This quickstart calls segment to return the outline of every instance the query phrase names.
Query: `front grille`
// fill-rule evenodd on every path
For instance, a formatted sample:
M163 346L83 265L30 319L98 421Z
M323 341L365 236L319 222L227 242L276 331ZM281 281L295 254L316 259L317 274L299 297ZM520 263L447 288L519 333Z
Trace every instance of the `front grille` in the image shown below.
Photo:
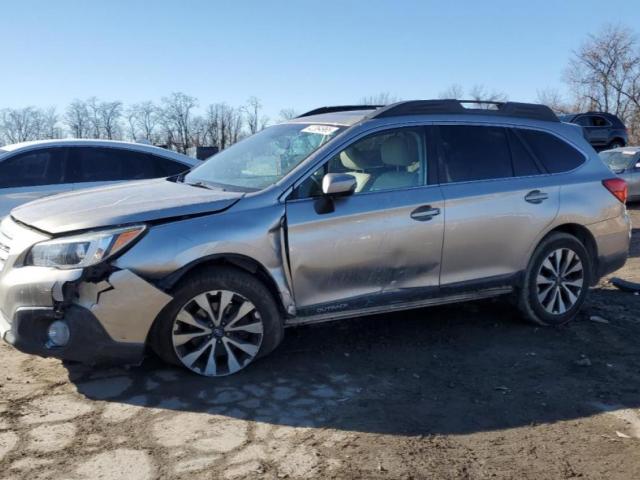
M8 259L11 249L12 238L3 230L0 230L0 272L2 272Z

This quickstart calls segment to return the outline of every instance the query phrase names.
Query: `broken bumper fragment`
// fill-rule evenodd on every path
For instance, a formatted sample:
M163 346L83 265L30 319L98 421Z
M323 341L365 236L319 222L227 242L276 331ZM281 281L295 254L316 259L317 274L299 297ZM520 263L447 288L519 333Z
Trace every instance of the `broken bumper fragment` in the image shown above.
M8 343L26 353L88 363L138 363L142 360L149 331L157 315L171 299L171 297L128 270L111 272L101 281L84 281L82 270L61 270L46 268L24 267L6 271L0 280L0 336Z

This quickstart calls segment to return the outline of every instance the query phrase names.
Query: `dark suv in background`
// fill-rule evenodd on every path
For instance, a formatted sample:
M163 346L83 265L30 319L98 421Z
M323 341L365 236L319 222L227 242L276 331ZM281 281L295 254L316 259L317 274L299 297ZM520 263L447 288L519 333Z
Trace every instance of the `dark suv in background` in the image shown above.
M615 115L603 112L587 112L562 115L559 116L560 120L564 122L573 123L582 126L585 137L593 147L599 150L618 148L626 146L628 142L628 137L627 130L623 122Z

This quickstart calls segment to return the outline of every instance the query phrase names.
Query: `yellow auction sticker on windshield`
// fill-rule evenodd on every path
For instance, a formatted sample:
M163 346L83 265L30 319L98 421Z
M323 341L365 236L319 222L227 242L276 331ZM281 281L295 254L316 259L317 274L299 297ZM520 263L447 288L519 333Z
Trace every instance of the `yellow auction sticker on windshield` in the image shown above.
M303 129L302 132L309 133L324 135L330 135L336 132L340 128L335 126L323 125L310 125Z

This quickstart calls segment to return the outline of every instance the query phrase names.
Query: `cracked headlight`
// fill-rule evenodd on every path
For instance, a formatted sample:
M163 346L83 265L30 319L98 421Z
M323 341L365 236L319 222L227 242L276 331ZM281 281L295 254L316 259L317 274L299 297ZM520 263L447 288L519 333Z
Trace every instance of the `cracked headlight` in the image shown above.
M26 266L54 267L62 269L81 268L87 267L97 264L118 253L138 239L147 228L143 225L93 232L75 236L63 237L39 243L33 246L25 261Z

